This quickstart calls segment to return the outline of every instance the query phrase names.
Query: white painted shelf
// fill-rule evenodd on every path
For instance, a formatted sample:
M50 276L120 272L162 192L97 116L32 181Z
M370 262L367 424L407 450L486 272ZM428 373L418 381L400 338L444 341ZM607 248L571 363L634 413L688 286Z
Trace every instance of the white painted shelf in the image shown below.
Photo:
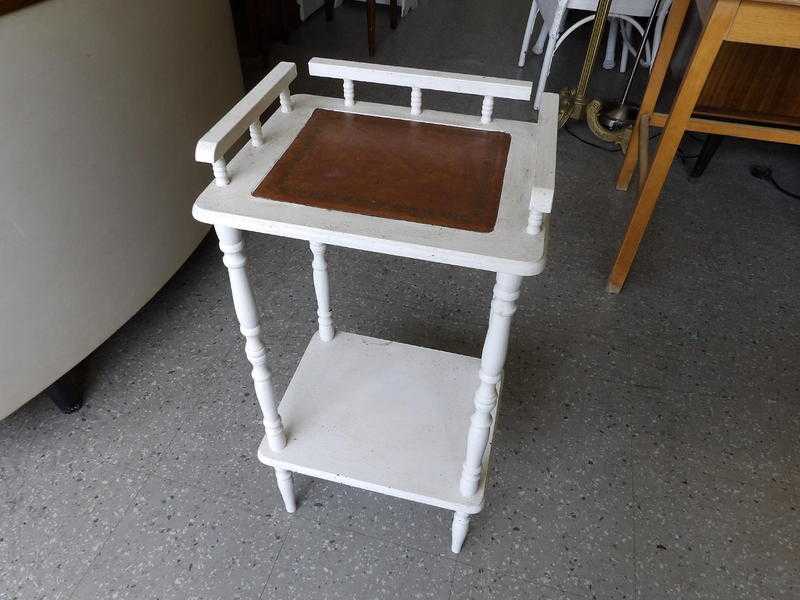
M267 465L451 510L474 514L482 509L491 440L484 454L481 483L475 496L463 497L459 490L459 480L473 405L472 401L478 382L480 359L338 331L333 341L323 342L314 334L279 406L287 439L286 447L278 452L271 451L265 436L258 451L259 459Z

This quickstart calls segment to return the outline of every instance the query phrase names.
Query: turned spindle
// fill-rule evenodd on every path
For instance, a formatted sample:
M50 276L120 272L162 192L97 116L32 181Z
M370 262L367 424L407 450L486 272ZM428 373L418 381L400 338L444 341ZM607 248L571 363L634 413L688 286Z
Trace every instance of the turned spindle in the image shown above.
M488 95L483 97L481 112L481 123L486 124L490 123L492 119L493 108L494 102L494 98Z
M262 126L259 120L257 120L249 126L249 130L251 141L252 147L257 147L262 146L265 142L263 135Z
M216 225L215 229L219 239L219 246L223 253L223 261L228 270L235 311L240 325L240 330L245 339L245 353L252 366L251 374L254 384L256 396L263 414L263 422L269 447L274 451L279 451L285 447L286 440L281 419L278 413L273 391L270 372L268 368L266 347L260 337L260 329L254 297L247 276L242 232L226 226Z
M329 283L327 265L325 257L325 245L317 242L310 242L310 248L313 255L312 265L314 286L318 307L317 313L318 317L319 331L320 339L327 342L333 339L335 334L330 306L329 293Z
M528 223L526 228L526 232L532 235L537 234L541 232L544 218L544 214L540 211L531 208L529 215Z
M514 314L522 280L522 276L498 273L493 292L488 329L483 348L479 373L480 382L474 396L474 411L470 420L465 457L459 486L461 494L465 496L472 496L478 491L484 454L488 441L493 419L492 413L497 404L497 386L501 379L506 356L512 315Z
M346 107L352 107L354 104L354 88L353 81L349 79L344 79L343 83L344 103Z
M420 115L422 111L422 93L420 88L416 87L411 87L411 97L410 102L412 115Z
M213 162L212 168L215 179L216 185L221 186L227 186L230 182L230 178L227 171L227 166L226 161L222 158L221 158Z
M280 92L279 97L280 106L283 113L291 112L292 108L292 104L290 94L288 90L283 90L285 91Z

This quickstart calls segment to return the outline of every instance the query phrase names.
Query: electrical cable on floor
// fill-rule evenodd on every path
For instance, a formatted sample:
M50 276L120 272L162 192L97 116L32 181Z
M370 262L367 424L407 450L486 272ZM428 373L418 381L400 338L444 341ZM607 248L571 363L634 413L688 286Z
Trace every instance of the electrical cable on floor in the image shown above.
M771 168L763 165L751 165L750 170L750 174L755 178L767 181L769 183L780 192L794 199L800 199L800 194L792 192L784 188L774 179Z
M620 152L621 148L615 144L614 147L606 147L596 144L585 139L579 136L574 132L565 124L564 128L567 132L570 135L579 141L585 144L598 149L608 152L613 153ZM661 135L661 132L657 132L648 139L652 140L656 138Z
M579 141L583 143L592 147L612 153L618 152L622 151L620 147L615 145L614 147L605 147L586 140L579 136L574 132L565 124L564 129L567 133Z

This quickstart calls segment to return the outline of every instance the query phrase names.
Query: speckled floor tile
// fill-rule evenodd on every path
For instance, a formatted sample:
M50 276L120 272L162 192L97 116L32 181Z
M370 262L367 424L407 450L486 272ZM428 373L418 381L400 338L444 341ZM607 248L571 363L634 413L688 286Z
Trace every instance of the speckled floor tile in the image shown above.
M326 525L334 526L433 554L450 557L450 530L453 512L405 500L393 498L340 484L315 479L304 502L297 513L304 518Z
M72 599L95 598L241 598L256 599L260 597L275 559L284 543L290 519L281 512L268 513L253 511L251 507L217 494L152 477L138 495L127 513L71 595Z
M146 479L146 473L130 463L77 461L61 465L56 469L48 467L31 475L10 499L3 499L7 512L3 513L0 531L0 563L4 567L0 579L0 598L61 598L87 568L97 552L129 507L134 495Z
M653 390L646 390L631 406L632 457L638 496L669 493L686 485L723 478L765 489L797 489L800 484L800 447L796 444L800 436L800 416L795 406L788 402L758 396L726 397Z
M787 492L758 489L730 482L697 481L672 490L669 494L637 500L634 516L636 531L638 583L639 598L653 600L679 598L724 598L733 600L759 598L792 598L797 596L800 585L800 550L798 546L800 524L798 499Z
M524 573L530 580L576 595L594 595L599 598L632 598L634 587L634 557L631 486L627 478L627 465L621 457L594 452L591 456L558 451L535 458L498 455L494 461L486 508L473 519L467 539L458 559L473 566Z
M455 568L451 600L582 600L586 596L580 595L568 594L560 590L542 585L531 580L527 572L500 571L484 568L480 568L459 564Z
M386 542L340 529L298 519L294 523L277 561L263 597L277 600L303 598L307 600L358 598L391 599L449 599L455 562L408 548L402 545Z

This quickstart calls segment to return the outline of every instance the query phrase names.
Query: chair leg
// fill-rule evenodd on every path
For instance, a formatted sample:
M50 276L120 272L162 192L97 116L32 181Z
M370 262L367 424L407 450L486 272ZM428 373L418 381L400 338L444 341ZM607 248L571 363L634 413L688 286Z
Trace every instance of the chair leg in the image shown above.
M608 70L615 68L615 58L619 24L619 19L612 17L609 20L609 27L607 37L607 42L605 56L602 65L603 69Z
M537 89L534 101L534 109L539 110L541 99L549 74L555 50L556 43L558 39L559 18L557 17L552 24L548 39L547 47L545 53L537 86Z
M547 26L546 21L543 21L537 40L533 47L532 52L537 55L541 55L544 50L545 46L548 36L549 32L549 28Z
M526 55L530 46L530 40L537 16L538 10L537 0L533 0L531 6L527 22L519 57L518 64L519 67L525 67Z
M452 523L451 532L451 551L456 554L460 552L467 534L469 525L469 516L467 513L459 512L455 512Z
M652 69L660 45L665 22L671 4L671 0L664 0L659 10L658 16L654 26L654 29L652 45L652 60L650 64L650 69Z
M278 487L285 505L286 511L293 514L296 510L296 501L292 477L292 473L290 471L276 468L275 471Z
M622 38L622 49L619 66L620 73L626 73L629 57L629 45L628 41L630 38L630 33L632 29L632 25L628 22L624 22L620 28L620 34Z

